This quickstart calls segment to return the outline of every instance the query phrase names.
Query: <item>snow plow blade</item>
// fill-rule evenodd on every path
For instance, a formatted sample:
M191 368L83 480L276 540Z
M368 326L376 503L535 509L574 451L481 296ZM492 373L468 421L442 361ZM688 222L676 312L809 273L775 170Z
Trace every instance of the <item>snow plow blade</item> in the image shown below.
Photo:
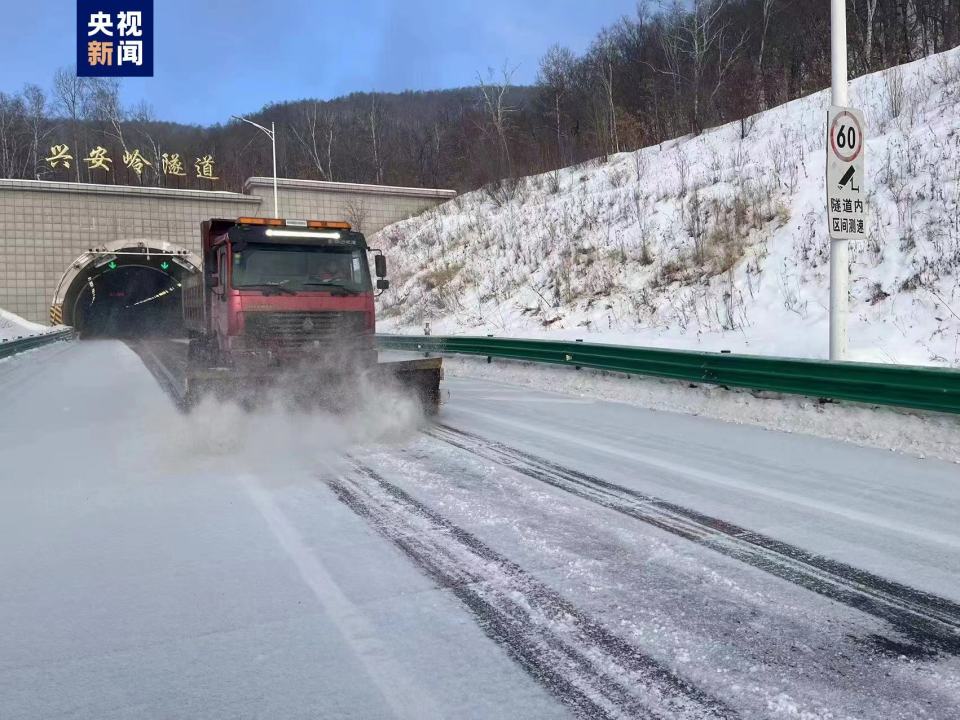
M439 410L440 402L440 382L443 378L442 357L384 362L378 364L377 371L385 382L397 387L406 392L411 392L418 398L426 414L434 414Z
M192 367L187 370L183 405L188 411L206 396L239 403L246 407L255 407L264 403L277 402L303 407L316 405L337 411L351 408L368 393L394 392L417 399L426 414L431 415L438 411L440 403L440 382L443 376L442 357L380 362L368 370L347 372L333 368L319 369L293 369L278 367L240 369L236 367Z

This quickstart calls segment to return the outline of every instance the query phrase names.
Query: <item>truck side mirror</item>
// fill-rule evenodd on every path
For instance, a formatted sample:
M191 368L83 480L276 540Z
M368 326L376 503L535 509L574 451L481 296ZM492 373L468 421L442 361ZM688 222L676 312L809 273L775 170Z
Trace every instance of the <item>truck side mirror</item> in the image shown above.
M379 254L374 257L375 263L375 273L378 278L385 278L387 274L387 267L386 256Z
M378 290L383 291L387 290L390 286L390 281L386 279L382 278L378 278L377 281L376 286Z

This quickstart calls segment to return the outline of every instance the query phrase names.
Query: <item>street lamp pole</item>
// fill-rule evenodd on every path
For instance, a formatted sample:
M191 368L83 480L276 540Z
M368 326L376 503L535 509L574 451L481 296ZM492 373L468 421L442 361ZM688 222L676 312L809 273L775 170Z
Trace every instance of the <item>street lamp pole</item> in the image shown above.
M830 264L829 353L830 360L845 360L847 353L847 330L849 295L849 258L848 239L835 239L831 241ZM848 90L846 7L846 0L831 0L831 58L832 104L836 106L845 107L849 105Z
M274 121L271 122L270 136L272 145L273 163L273 184L274 206L274 217L279 219L277 182L277 166L276 143L276 139Z
M274 211L274 217L279 219L278 200L277 175L276 140L274 122L271 122L270 130L262 125L240 116L232 115L233 118L251 125L263 132L271 139L273 162L273 189Z

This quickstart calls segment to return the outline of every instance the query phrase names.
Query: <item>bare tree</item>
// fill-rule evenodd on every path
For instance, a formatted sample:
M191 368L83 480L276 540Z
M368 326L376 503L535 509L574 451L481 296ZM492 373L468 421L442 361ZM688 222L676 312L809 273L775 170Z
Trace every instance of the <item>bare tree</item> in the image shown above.
M495 81L492 69L488 70L488 78L487 82L478 74L478 80L488 121L496 134L500 153L500 176L513 178L513 166L508 135L511 116L516 113L517 109L509 104L506 97L512 85L512 78L518 67L511 68L505 62L501 70L500 79Z
M296 139L304 149L311 163L316 169L321 179L330 181L334 181L333 170L333 148L335 136L336 120L332 113L321 112L317 102L313 102L303 108L297 121L291 125L291 129Z
M153 178L154 185L160 187L164 178L163 171L163 150L159 137L153 133L151 126L156 120L151 106L145 101L141 101L130 110L129 117L130 122L134 125L137 135L143 139L148 145L153 172L149 175Z
M42 89L38 85L29 84L24 87L23 95L25 107L25 115L29 130L30 150L28 155L30 166L25 175L38 179L42 170L41 160L40 143L49 133L49 128L45 118L46 104L46 97Z
M368 116L375 176L375 183L379 185L383 184L384 173L382 147L382 130L383 118L382 107L378 105L377 98L377 94L371 95L371 108Z
M368 216L368 207L363 199L358 200L348 200L344 207L344 210L346 218L354 229L359 232L363 232L365 222Z
M59 111L69 119L72 144L75 157L79 159L81 136L81 121L84 117L89 91L88 79L76 75L75 68L60 68L55 72L53 84L54 93ZM80 163L78 159L74 164L76 182L80 180Z
M123 133L123 124L127 115L121 104L120 97L120 81L116 78L91 78L89 82L90 91L86 99L84 114L86 119L103 124L105 134L118 142L125 153L129 151Z
M744 28L737 39L731 40L729 34L730 23L721 17L729 0L693 0L693 6L689 12L677 6L673 12L673 21L661 24L660 41L664 54L668 59L666 68L651 67L661 73L673 76L676 83L684 82L691 87L692 112L694 128L698 130L703 129L702 114L702 98L704 82L712 61L716 60L714 83L709 98L713 101L747 41L749 30Z
M717 59L715 81L710 96L711 101L715 101L716 96L722 88L730 71L737 60L745 45L749 35L749 29L743 29L738 38L730 39L729 23L719 23L714 32L709 26L704 25L704 31L702 36L706 43L703 53L704 58L715 48ZM714 18L726 0L717 0L718 8L715 12Z
M879 0L865 0L866 10L866 16L864 24L863 37L863 57L866 71L870 72L872 68L874 21Z
M684 10L680 4L675 4L669 15L658 19L657 28L657 37L663 57L663 66L659 67L649 62L645 62L650 68L671 78L674 100L679 98L685 77L683 70L682 44L679 40L679 34L677 30L684 23Z
M561 105L569 92L572 81L573 69L577 60L574 55L569 49L554 44L548 51L540 63L538 83L548 90L551 97L556 140L558 166L565 165L565 158L562 127L562 114Z
M755 77L757 88L757 97L759 109L763 110L767 109L766 91L764 79L764 66L763 66L768 32L771 19L775 11L775 0L761 0L762 22L761 27L760 44L756 64L755 73Z
M28 147L26 124L26 111L21 97L0 92L0 171L3 177L22 177L22 171L29 153L25 152Z
M603 108L603 134L605 135L604 154L619 152L620 148L617 121L617 112L614 97L613 61L615 52L615 45L610 36L604 32L596 45L595 74L600 84L603 100L599 107Z

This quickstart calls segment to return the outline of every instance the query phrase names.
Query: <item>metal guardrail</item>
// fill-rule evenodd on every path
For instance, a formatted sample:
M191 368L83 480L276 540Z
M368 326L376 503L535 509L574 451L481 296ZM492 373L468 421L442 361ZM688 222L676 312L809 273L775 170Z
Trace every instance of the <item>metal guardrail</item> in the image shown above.
M14 355L21 352L53 342L72 339L74 335L73 329L66 330L24 337L8 340L0 340L0 359Z
M842 400L960 414L960 370L913 366L824 361L685 351L561 341L531 340L488 337L377 335L380 348L443 354L466 354L597 369L633 375L649 376L837 400Z

